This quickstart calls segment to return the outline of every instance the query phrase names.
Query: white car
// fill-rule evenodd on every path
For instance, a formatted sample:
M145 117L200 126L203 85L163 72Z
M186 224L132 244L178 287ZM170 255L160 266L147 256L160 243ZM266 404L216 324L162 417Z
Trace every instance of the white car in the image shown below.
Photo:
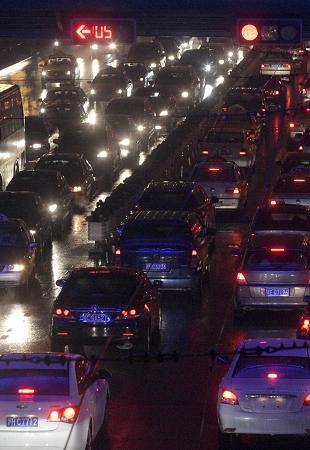
M47 448L51 450L92 450L94 440L105 428L107 419L109 388L107 380L109 374L103 369L95 371L94 366L86 359L79 355L56 353L31 353L19 354L15 353L0 355L0 449L11 450L26 448L31 450Z
M220 383L218 397L218 418L220 449L227 449L238 448L236 440L242 435L286 435L309 436L310 422L310 344L300 339L277 339L259 339L247 340L243 342L233 357L228 371Z

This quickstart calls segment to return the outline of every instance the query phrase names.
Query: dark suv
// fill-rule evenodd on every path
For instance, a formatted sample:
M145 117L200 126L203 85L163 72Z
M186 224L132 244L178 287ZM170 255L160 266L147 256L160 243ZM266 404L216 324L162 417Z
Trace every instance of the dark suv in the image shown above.
M118 246L115 251L116 262L123 267L131 267L145 272L150 280L162 290L185 290L192 291L194 298L200 299L202 284L209 271L211 257L209 249L210 239L214 239L214 233L207 232L199 215L193 212L167 211L141 211L133 214L119 231L121 235Z

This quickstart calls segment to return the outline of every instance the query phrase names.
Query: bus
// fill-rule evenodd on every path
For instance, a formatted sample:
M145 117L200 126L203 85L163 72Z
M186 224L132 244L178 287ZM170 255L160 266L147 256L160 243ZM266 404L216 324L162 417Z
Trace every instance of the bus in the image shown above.
M19 88L17 85L5 84L0 84L0 190L5 188L15 173L24 168L25 160L25 134L24 117L21 93Z

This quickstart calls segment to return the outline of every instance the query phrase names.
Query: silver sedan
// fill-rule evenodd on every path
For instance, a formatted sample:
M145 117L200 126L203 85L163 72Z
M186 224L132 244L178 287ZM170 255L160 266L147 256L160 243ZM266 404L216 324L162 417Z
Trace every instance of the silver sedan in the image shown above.
M310 174L303 171L300 173L295 173L280 177L276 183L274 187L273 191L271 195L270 202L274 202L281 201L287 204L300 204L305 206L310 207Z

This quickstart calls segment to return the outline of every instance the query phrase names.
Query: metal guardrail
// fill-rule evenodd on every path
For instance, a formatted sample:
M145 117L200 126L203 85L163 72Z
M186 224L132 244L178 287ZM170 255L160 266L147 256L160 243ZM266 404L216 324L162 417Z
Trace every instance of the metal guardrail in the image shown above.
M225 82L213 90L212 95L206 99L187 117L185 121L172 132L165 141L155 148L142 165L137 167L132 175L119 185L105 201L99 201L94 211L87 217L88 225L88 241L95 241L95 246L89 252L90 257L98 258L102 256L109 261L109 248L114 239L114 234L118 225L127 218L134 209L138 199L146 185L152 180L174 180L187 179L193 166L198 159L198 149L199 129L213 126L217 115L210 113L218 107L223 97L231 87L238 85L240 78L249 72L249 67L260 59L261 55L254 50L247 54L245 58L232 71Z

